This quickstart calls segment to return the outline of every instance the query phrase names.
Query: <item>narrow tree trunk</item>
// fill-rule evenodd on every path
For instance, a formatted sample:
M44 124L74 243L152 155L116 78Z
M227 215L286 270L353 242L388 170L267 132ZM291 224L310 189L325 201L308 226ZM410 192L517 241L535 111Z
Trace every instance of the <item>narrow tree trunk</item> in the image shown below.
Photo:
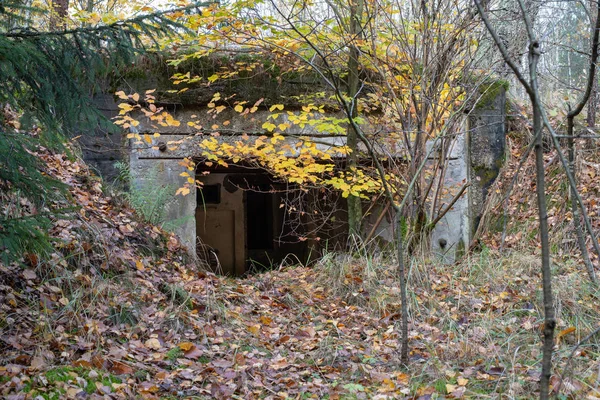
M395 214L396 216L396 231L398 266L399 280L400 284L401 306L401 363L406 366L409 362L408 329L408 309L406 289L407 283L407 279L404 260L404 251L402 213L400 209L396 208Z
M583 230L581 223L581 219L579 207L576 198L576 188L570 186L571 207L573 222L576 233L577 242L589 277L592 282L596 282L594 267L589 256ZM570 137L568 139L568 155L569 167L572 175L576 180L576 154L573 136L574 136L574 116L569 115L567 119L567 133Z
M593 87L588 104L587 111L587 116L586 118L587 122L587 126L594 129L596 125L596 116L598 104L598 84L595 78L593 85Z
M595 75L591 78L590 76L592 88L589 100L587 106L587 116L586 118L587 126L594 129L596 125L596 120L598 101L598 81ZM596 23L598 16L593 13L595 6L597 9L597 0L591 0L590 5L591 25L596 27ZM592 140L590 140L588 144L592 146ZM595 32L593 32L591 37L593 37ZM592 41L592 47L593 45L593 39Z
M543 150L542 129L540 103L538 98L539 94L537 87L537 64L539 57L539 43L535 42L530 45L530 72L533 91L530 96L533 107L533 125L535 137L536 175L536 190L538 205L539 226L542 256L542 277L544 312L543 347L542 372L540 382L540 399L545 400L549 398L549 387L552 370L552 359L554 343L554 329L556 324L553 300L552 287L548 222L545 188L545 176Z
M60 30L65 28L67 16L68 16L69 0L53 0L51 4L52 6L52 10L50 18L50 30Z
M577 197L576 176L576 153L574 137L574 118L581 113L587 102L588 106L588 125L591 121L595 126L595 93L597 85L596 72L596 64L598 57L598 45L600 38L600 21L599 17L600 11L600 4L596 2L596 13L592 12L594 3L590 9L593 24L591 50L591 56L585 93L574 109L569 111L567 115L568 155L568 167L571 173L574 183L570 186L571 206L578 245L582 254L586 269L591 281L596 283L596 278L594 268L588 253L583 228L581 224L580 206L576 201ZM592 230L589 233L595 249L600 256L600 247Z
M351 43L349 51L348 70L348 95L351 100L351 117L354 118L358 115L357 104L355 97L358 93L360 81L359 72L359 50L355 44ZM350 194L347 199L349 235L361 235L362 207L360 197ZM350 125L347 131L347 145L351 152L347 157L347 163L346 170L352 175L356 170L358 162L358 137L354 127ZM360 22L363 6L362 0L351 0L350 29L350 34L353 40L357 39L362 28Z
M544 400L549 398L549 385L552 368L552 359L554 340L555 316L551 283L551 276L549 242L549 238L547 218L547 210L545 188L545 180L543 150L543 144L541 130L541 117L539 108L534 102L534 131L536 135L535 142L536 170L537 197L538 203L539 225L541 246L542 250L542 278L544 310L544 327L543 332L544 338L543 351L542 372L540 382L540 398Z

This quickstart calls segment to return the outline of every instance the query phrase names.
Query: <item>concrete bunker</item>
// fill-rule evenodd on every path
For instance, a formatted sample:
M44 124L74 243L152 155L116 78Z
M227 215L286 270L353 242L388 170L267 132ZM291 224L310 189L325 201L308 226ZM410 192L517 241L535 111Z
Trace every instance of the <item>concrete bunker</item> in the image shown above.
M202 125L210 126L216 122L231 121L230 131L255 133L269 114L260 108L249 122L225 111L216 117L207 115L207 104L212 96L210 90L198 91L201 97L188 98L187 92L165 106L182 123L180 127L159 129L160 137L151 137L151 142L138 145L122 136L128 148L120 156L128 159L133 180L137 185L154 180L181 187L187 179L180 176L182 159L189 158L199 161L196 178L202 183L202 188L187 196L173 196L164 206L169 221L178 221L174 229L193 256L203 261L218 273L237 275L280 263L288 256L305 263L317 257L320 249L336 250L345 248L347 236L345 200L333 190L323 192L317 188L304 191L294 190L293 185L275 179L263 170L246 165L232 163L226 168L206 163L199 157L196 142L188 139L195 134L185 123L195 114L200 115ZM500 87L472 110L432 155L430 160L433 164L443 152L447 164L439 184L448 189L440 200L439 206L454 204L431 232L431 250L445 262L452 262L468 248L483 212L483 205L488 191L499 172L505 148L505 87ZM381 204L366 204L363 228L366 237L376 237L387 243L394 240L394 220L391 208L381 200ZM83 155L106 176L111 176L110 166L119 155L111 151L111 160L102 159L104 147L112 149L119 146L113 135L95 138ZM119 110L113 96L99 96L104 113L109 117L117 115ZM159 86L153 79L146 78L132 85L139 92ZM277 89L269 86L266 93L244 92L246 96L275 96L269 103L280 102ZM343 145L345 136L321 139L321 143ZM156 132L153 128L142 124L136 128L141 132ZM220 136L219 143L235 140L234 136ZM168 142L180 142L176 149L169 149ZM293 134L310 136L313 132L304 130ZM452 198L466 186L457 201ZM286 110L298 105L286 104ZM318 218L313 218L314 211L318 212ZM151 177L149 171L157 171Z

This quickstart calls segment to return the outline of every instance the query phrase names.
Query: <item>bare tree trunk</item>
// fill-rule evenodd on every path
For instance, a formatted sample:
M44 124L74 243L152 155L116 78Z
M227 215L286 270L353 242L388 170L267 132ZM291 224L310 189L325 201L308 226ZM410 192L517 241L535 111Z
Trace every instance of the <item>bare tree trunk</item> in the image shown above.
M529 80L522 74L517 62L510 56L508 51L498 34L491 24L480 0L474 0L478 12L504 59L528 94L533 108L533 125L535 138L534 145L536 160L536 192L537 196L540 238L542 254L541 258L542 264L542 278L544 313L543 348L542 371L540 381L540 399L545 400L549 398L549 387L552 370L552 359L554 343L555 316L552 289L552 278L551 274L549 236L546 198L545 189L545 179L542 132L542 112L537 77L537 68L540 55L540 44L533 31L533 26L523 0L518 0L529 41L528 59L529 63Z
M581 219L580 210L576 198L575 188L571 187L570 192L571 208L573 220L578 246L582 255L586 270L591 281L596 282L594 267L589 256L582 226L581 225ZM567 123L568 135L571 136L568 140L568 158L570 170L574 178L576 178L576 154L573 136L574 134L574 123L573 118L568 118Z
M586 118L587 126L594 129L596 125L596 120L598 101L598 81L596 76L591 77L592 83L591 81L592 86L589 100L587 106L587 116ZM590 10L591 22L592 26L596 26L598 18L598 15L593 13L594 6L598 7L597 6L598 2L597 0L590 0ZM589 143L591 148L592 141L590 139ZM593 45L593 39L592 41L592 47Z
M572 176L576 184L576 152L574 140L574 120L583 110L586 103L588 103L588 122L589 124L590 109L596 86L596 64L598 57L598 46L600 34L600 18L598 18L600 13L600 3L597 3L595 13L590 9L590 13L594 22L593 27L591 49L591 56L588 73L588 79L585 92L583 96L577 104L575 109L569 111L567 115L568 155L569 166ZM594 267L590 259L585 241L584 232L581 223L580 208L576 201L577 191L577 186L570 186L571 207L578 245L580 249L590 280L595 283L596 279ZM599 246L593 232L589 232L595 249L600 250ZM595 108L593 112L595 120Z
M69 0L53 0L51 4L52 4L52 9L50 19L50 30L60 30L65 28L67 16L68 16Z
M590 99L588 103L587 112L587 119L586 117L587 126L593 129L596 125L596 115L597 111L596 110L598 106L598 86L597 79L595 79L593 85L592 92L590 96Z
M407 284L404 257L402 213L401 209L396 209L396 234L397 246L398 268L400 286L401 302L401 361L403 365L408 365L409 361L408 340L408 308L406 290Z
M355 118L358 114L356 98L359 88L360 81L359 72L359 48L352 42L349 49L348 72L348 95L351 100L351 117ZM362 206L360 197L350 194L347 199L349 235L361 235ZM350 124L347 131L347 145L351 152L347 157L347 164L346 169L352 173L357 168L358 158L358 139L356 130L354 126ZM351 0L350 27L350 33L353 41L359 36L362 28L360 22L363 9L363 0Z
M533 121L535 136L536 134L534 147L536 159L536 189L538 204L538 209L540 237L542 252L542 277L544 312L544 328L543 332L544 338L543 349L542 372L540 382L540 399L544 400L549 398L549 386L552 369L552 358L554 343L555 316L551 282L550 253L547 210L545 188L545 177L543 153L543 147L541 119L541 111L537 105L537 101L534 97L532 101L534 105Z

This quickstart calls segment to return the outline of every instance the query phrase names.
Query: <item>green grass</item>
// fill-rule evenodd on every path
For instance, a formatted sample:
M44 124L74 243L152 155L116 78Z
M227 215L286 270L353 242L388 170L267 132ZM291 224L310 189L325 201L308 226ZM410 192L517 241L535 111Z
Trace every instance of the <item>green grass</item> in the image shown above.
M179 358L183 357L184 355L183 351L178 347L174 347L166 353L167 359L172 362L176 361Z
M91 395L97 391L96 383L98 382L107 387L112 389L112 383L122 383L121 379L107 372L96 370L92 370L81 367L62 366L54 368L43 373L44 377L48 384L43 387L38 388L34 382L27 382L22 391L30 394L32 398L40 397L46 400L58 400L64 398L66 391L63 387L53 387L61 383L67 383L81 387L82 390ZM84 388L77 381L77 377L82 378L87 382ZM90 377L91 371L95 371L98 376Z

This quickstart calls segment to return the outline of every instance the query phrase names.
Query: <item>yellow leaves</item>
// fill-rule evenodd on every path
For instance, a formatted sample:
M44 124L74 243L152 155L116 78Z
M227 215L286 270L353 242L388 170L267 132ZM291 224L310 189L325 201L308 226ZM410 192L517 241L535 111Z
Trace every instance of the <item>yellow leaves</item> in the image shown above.
M576 328L574 327L569 327L559 332L556 336L556 343L559 344L561 339L565 336L576 331Z
M186 186L177 188L176 195L180 195L185 196L189 194L190 192L190 188Z
M194 348L195 346L193 343L189 342L183 342L179 344L178 347L185 352L186 352Z
M127 103L121 103L117 106L122 110L120 110L120 114L122 115L133 110L133 106Z
M276 110L282 110L284 109L284 105L282 104L273 104L269 109L270 112L272 112Z
M167 126L172 126L176 127L180 126L180 121L174 119L171 114L166 114L165 117L164 122L166 125Z
M145 271L145 268L143 264L140 260L136 260L135 262L136 266L136 269L140 271Z
M119 97L119 98L123 100L127 100L130 98L123 92L125 91L119 91L114 94Z
M243 105L239 104L237 104L234 108L235 111L239 113L241 113L245 110L244 109Z
M272 144L276 144L279 141L283 141L285 140L283 136L279 134L274 134L270 141L271 141Z
M218 74L214 74L209 77L208 76L208 80L211 84L212 83L218 80L219 79L219 75Z
M258 336L260 332L261 326L260 324L256 324L252 325L248 325L246 329L255 336Z
M262 128L265 129L270 132L274 131L276 127L276 125L272 123L267 121L268 122L263 123Z

